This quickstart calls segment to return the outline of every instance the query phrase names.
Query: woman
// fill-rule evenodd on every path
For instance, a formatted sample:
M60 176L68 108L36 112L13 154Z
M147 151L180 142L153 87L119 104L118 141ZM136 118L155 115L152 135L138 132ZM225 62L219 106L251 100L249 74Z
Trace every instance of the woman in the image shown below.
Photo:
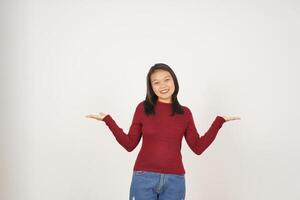
M178 81L174 72L169 66L163 63L158 63L151 67L147 75L147 92L145 100L139 103L136 107L131 125L127 134L119 127L110 115L101 112L97 115L87 115L86 117L104 121L114 135L117 141L129 152L135 149L143 136L142 145L134 166L130 189L129 199L132 200L178 200L185 199L186 186L185 183L185 170L182 162L181 149L182 138L184 137L188 145L195 154L200 155L212 143L223 123L232 120L240 119L239 117L217 116L211 126L205 134L200 137L195 126L191 110L186 106L180 105L177 96L179 89Z

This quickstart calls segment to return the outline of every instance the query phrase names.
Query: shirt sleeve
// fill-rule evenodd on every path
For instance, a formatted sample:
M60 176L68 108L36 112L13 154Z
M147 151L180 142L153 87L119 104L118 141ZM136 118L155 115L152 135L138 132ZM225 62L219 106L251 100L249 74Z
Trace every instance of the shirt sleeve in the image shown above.
M186 128L184 136L186 141L188 145L195 154L199 155L203 153L214 140L219 130L222 126L225 121L224 117L218 116L217 116L213 122L210 127L204 135L200 136L196 128L193 117L192 112L187 107L188 123L187 128Z
M128 134L125 133L122 128L120 128L114 120L110 114L106 115L103 119L103 120L111 131L120 145L122 146L129 152L133 151L138 144L141 138L142 123L141 122L141 104L139 104L136 108L134 114L130 128Z

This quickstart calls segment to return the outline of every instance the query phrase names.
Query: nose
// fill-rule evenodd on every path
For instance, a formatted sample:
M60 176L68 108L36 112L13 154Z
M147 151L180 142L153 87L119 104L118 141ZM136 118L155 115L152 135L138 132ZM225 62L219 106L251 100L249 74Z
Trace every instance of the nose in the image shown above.
M162 90L167 89L166 84L162 84L160 88L160 90Z

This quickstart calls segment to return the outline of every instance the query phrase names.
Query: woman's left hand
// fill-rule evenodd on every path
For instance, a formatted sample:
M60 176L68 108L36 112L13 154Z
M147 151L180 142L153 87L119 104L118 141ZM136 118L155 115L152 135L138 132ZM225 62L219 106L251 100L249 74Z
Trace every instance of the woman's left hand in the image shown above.
M223 117L225 120L225 122L233 120L240 120L241 118L237 116L220 116Z

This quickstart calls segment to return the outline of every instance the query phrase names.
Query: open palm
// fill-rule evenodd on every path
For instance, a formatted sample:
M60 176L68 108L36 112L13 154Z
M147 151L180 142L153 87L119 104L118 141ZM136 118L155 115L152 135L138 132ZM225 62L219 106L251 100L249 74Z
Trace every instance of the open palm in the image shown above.
M107 114L101 112L98 114L90 114L85 116L85 117L90 118L97 119L95 120L103 121L103 119Z
M224 118L226 122L233 120L240 120L241 118L237 116L220 116Z

